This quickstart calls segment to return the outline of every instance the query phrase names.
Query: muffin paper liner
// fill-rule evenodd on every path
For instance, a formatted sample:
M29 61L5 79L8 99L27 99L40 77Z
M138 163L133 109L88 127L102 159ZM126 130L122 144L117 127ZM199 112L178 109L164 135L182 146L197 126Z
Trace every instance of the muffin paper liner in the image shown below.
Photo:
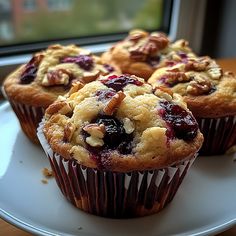
M36 107L28 105L27 105L10 100L9 101L10 103L12 108L14 111L20 123L21 127L23 131L29 139L35 143L39 143L37 136L37 128L40 122L41 121L45 111L45 109L41 107Z
M231 148L232 146L236 145L236 116L226 116L228 117L214 118L196 118L199 125L199 130L203 133L204 137L204 142L202 147L199 152L200 152L200 155L218 155L225 154L227 150Z
M149 171L134 171L125 173L117 172L105 171L87 167L81 165L74 159L67 160L52 150L46 140L43 133L43 121L38 128L38 137L44 150L48 157L53 171L54 171L56 181L63 195L76 207L90 213L101 216L115 218L127 218L148 215L158 212L171 202L177 191L185 175L195 159L196 155L190 157L185 161L176 165L160 169Z

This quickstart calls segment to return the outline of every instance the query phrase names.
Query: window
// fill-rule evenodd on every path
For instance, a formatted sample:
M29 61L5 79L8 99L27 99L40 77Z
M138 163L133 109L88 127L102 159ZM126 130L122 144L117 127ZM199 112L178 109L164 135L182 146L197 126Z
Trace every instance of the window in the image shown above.
M110 42L121 39L130 29L137 28L142 28L148 30L161 30L168 33L171 11L172 0L109 0L53 0L11 0L9 16L4 19L7 24L2 25L2 31L4 31L4 37L0 37L0 55L20 52L20 50L26 51L30 51L34 48L36 50L45 47L49 44L65 40L75 41L81 45L85 45L93 43ZM23 3L25 11L17 9L19 1Z

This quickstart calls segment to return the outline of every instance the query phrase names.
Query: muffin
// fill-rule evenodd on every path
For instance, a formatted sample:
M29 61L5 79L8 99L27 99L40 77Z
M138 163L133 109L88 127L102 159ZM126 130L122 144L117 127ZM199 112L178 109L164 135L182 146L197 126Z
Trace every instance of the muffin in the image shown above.
M199 123L199 127L204 136L204 143L200 152L203 155L211 155L224 154L229 149L236 144L236 79L232 72L223 72L219 65L215 61L208 57L201 57L197 58L189 58L184 62L166 63L166 66L155 71L148 81L153 87L158 86L163 86L172 90L172 92L182 95L189 108Z
M152 87L142 79L135 76L121 75L100 76L99 80L91 82L69 96L59 99L48 107L43 120L38 129L38 137L50 161L58 185L65 197L78 208L90 213L106 217L121 218L143 216L158 212L172 200L185 175L195 158L197 152L203 143L203 137L198 128L198 124L182 100L181 96L174 94L169 94L167 90L159 90L153 91Z
M112 63L110 64L115 65L120 69L122 73L132 74L138 76L148 79L151 75L157 68L161 66L162 62L168 59L175 60L180 58L184 60L187 56L192 57L196 55L192 51L188 46L188 42L184 40L179 40L173 43L170 43L169 40L165 34L158 32L149 33L141 30L132 30L129 34L124 40L117 43L101 56L103 63Z
M107 64L102 64L100 58L93 55L87 51L73 45L66 46L56 45L52 45L46 50L35 54L28 63L20 67L6 78L3 85L4 91L8 99L20 122L22 129L29 139L36 143L38 142L36 131L37 127L43 116L45 110L52 102L56 100L59 95L63 95L68 92L72 84L79 81L82 83L90 82L98 78L100 74L105 75L113 71L115 69Z

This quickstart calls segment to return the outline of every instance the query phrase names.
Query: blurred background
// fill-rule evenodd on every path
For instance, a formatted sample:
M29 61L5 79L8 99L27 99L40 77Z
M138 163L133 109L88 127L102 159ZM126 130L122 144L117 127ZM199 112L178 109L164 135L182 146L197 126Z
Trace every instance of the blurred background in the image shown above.
M215 58L228 57L234 57L236 54L236 47L233 45L236 40L235 24L236 18L235 12L236 8L236 1L232 0L133 0L39 0L0 0L0 56L19 53L32 52L45 47L51 43L60 41L61 43L74 42L81 45L97 44L107 42L113 42L123 38L130 29L137 28L141 28L150 31L158 30L163 31L170 36L172 40L179 38L184 38L190 41L190 46L200 55L207 54Z
M102 0L98 1L94 0L34 0L9 0L11 1L0 0L0 42L1 46L19 43L25 43L46 40L74 37L88 36L123 32L136 27L153 30L161 28L161 23L163 16L163 0L149 0L145 1L141 0L112 0Z
M86 44L99 42L91 39L95 36L110 36L109 40L104 37L103 42L107 41L111 41L111 36L126 32L134 28L143 28L149 30L161 29L166 32L168 28L164 28L164 0L112 0L114 1L106 0L36 0L0 0L0 46L3 52L5 47L25 44L25 48L29 44L50 41L70 39L82 39L86 38ZM84 41L79 41L76 43L85 44Z

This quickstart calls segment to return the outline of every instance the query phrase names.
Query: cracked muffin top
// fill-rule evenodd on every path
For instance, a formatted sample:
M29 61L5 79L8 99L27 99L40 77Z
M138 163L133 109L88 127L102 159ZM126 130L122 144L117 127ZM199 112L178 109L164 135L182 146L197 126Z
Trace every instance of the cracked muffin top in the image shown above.
M141 30L132 30L129 34L125 39L117 43L110 48L107 52L103 53L102 58L103 63L110 63L117 66L124 73L133 74L141 77L147 80L155 70L158 67L162 66L163 62L167 60L178 60L183 59L183 60L187 57L194 57L195 55L192 51L188 46L188 42L184 40L179 40L173 43L171 43L165 34L158 32L149 33Z
M236 78L232 72L224 72L221 68L215 61L208 57L197 57L195 58L188 58L184 61L165 61L165 67L157 69L149 79L148 81L153 87L158 86L163 86L172 90L172 92L182 95L189 108L193 113L195 117L200 117L211 118L232 115L236 115Z
M148 84L142 79L133 75L109 75L107 76L101 76L98 80L84 85L79 82L73 86L70 92L65 96L61 96L46 110L43 131L46 138L53 151L68 159L73 158L80 164L88 167L123 172L138 170L143 170L161 168L180 162L194 155L202 145L203 137L198 128L198 124L182 100L181 96L172 93L167 89L161 87L153 90L151 85Z
M113 67L107 64L102 64L100 58L83 49L73 45L64 46L60 45L51 45L46 50L36 53L27 64L23 65L10 75L7 78L4 83L4 88L8 96L23 103L36 106L38 105L46 107L50 104L60 95L62 95L69 91L70 88L73 83L78 80L84 83L90 82L98 78L99 75L105 75L116 71Z

